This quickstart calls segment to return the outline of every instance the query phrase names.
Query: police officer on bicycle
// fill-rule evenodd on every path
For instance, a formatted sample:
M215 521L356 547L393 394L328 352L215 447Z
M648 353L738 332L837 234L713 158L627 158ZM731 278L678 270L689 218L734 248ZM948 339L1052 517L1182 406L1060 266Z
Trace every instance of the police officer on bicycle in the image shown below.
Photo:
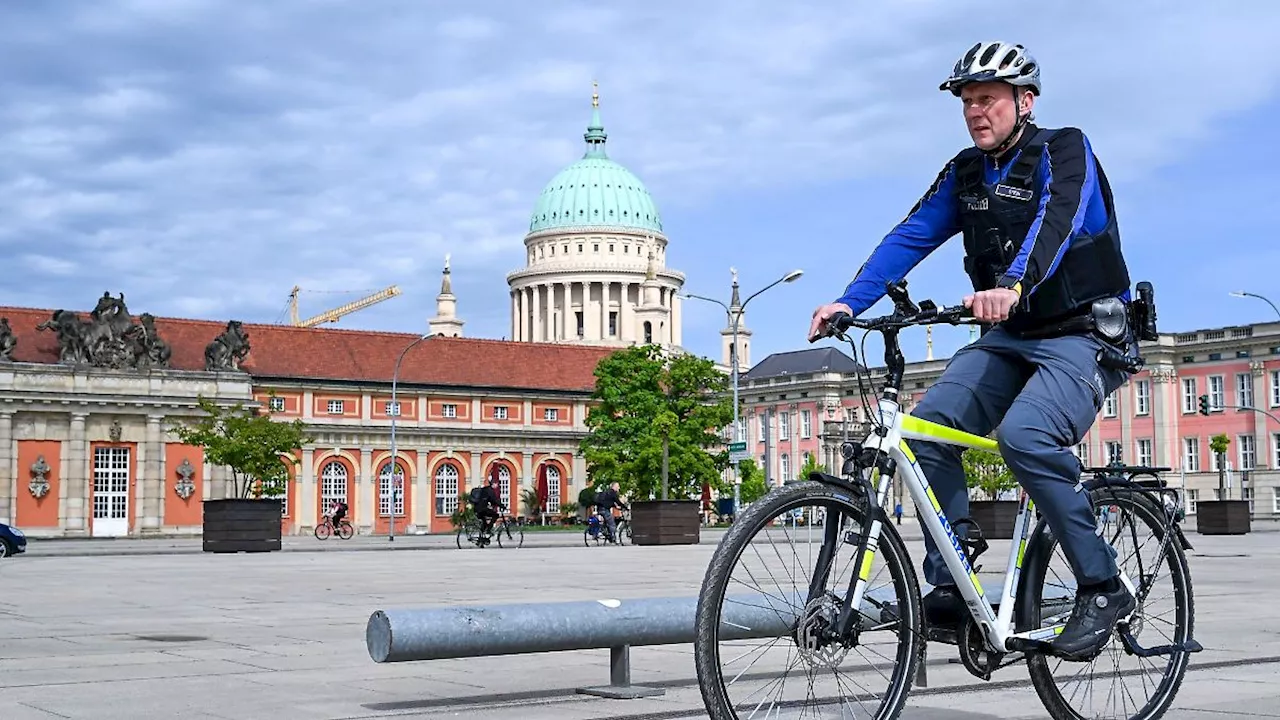
M964 120L974 144L948 161L926 193L878 245L839 299L814 310L809 339L822 336L825 321L838 311L857 317L885 295L886 282L900 280L926 256L956 234L963 234L964 268L975 291L963 300L983 326L982 338L958 351L911 414L982 436L997 428L1000 452L1058 538L1079 585L1075 605L1065 630L1052 642L1056 652L1069 659L1087 660L1107 645L1117 620L1132 611L1136 600L1120 582L1112 549L1099 534L1087 494L1078 485L1082 468L1072 450L1090 429L1105 398L1137 369L1131 363L1135 346L1128 276L1110 186L1084 132L1076 128L1046 129L1034 125L1032 111L1041 90L1040 66L1021 44L979 41L964 53L940 88L960 97ZM969 503L959 446L922 442L911 445L947 517L966 517ZM935 588L924 598L926 617L932 625L954 625L968 614L933 539L926 533L925 579Z

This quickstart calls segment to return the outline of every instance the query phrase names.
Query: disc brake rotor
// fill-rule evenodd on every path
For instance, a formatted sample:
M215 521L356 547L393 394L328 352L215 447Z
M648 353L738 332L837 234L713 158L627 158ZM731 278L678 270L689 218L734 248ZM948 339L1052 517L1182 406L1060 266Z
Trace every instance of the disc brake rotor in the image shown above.
M837 668L843 661L849 649L832 637L829 629L834 626L839 607L835 599L828 594L808 602L797 626L795 638L800 656L813 668Z

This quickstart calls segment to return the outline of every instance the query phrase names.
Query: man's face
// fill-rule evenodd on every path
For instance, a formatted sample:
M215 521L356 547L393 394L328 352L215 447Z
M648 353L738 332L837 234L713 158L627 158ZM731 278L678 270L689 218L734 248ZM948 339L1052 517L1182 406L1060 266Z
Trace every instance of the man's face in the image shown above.
M1013 86L1003 82L968 83L961 91L961 96L964 118L970 135L976 146L983 150L990 150L996 147L1009 135L1017 121L1018 113ZM1034 103L1034 96L1031 92L1018 89L1018 97L1023 115L1030 111Z

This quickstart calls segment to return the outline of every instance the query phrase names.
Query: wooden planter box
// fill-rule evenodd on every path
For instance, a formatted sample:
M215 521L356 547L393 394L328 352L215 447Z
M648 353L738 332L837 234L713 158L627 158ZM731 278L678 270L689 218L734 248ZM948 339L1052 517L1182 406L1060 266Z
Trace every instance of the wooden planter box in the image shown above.
M634 545L661 545L698 544L700 539L700 525L699 502L695 500L657 500L634 502L630 505L632 513L631 519L632 541Z
M1251 519L1248 500L1209 500L1197 502L1197 532L1206 535L1236 535L1249 533L1251 528Z
M208 500L203 502L203 551L216 553L265 552L281 550L281 500L276 498L259 499L232 499Z
M976 501L970 500L969 516L978 524L985 539L1012 539L1019 505L1018 501Z

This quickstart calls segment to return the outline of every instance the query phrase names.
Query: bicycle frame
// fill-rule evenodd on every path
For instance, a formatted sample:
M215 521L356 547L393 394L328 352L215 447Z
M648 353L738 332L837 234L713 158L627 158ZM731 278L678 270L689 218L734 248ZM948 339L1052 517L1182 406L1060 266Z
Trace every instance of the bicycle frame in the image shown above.
M1018 633L1013 632L1013 612L1027 539L1032 528L1034 505L1024 489L1020 491L1019 506L997 614L994 609L960 542L906 440L919 440L999 452L997 443L993 440L927 421L903 412L896 401L883 397L879 403L880 424L884 432L873 430L864 441L864 448L880 448L895 462L896 472L891 476L872 471L876 503L881 508L886 506L891 481L894 476L905 484L928 532L942 552L942 557L977 626L981 629L990 649L1002 653L1011 649L1010 640L1037 642L1048 641L1063 631L1065 623ZM847 607L860 608L867 585L882 526L881 514L872 511L863 557L854 560L860 572ZM1133 583L1122 570L1121 579L1132 592L1136 592Z

